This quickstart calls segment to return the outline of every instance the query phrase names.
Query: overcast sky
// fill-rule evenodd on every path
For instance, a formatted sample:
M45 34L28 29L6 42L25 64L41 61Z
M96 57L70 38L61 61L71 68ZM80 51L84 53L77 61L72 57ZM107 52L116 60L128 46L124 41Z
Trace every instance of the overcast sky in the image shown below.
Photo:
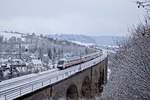
M142 9L138 9L136 4L134 1L136 0L0 0L0 30L12 30L22 32L28 32L49 33L56 33L77 34L98 35L126 35L128 32L128 28L139 23L142 18L144 14Z

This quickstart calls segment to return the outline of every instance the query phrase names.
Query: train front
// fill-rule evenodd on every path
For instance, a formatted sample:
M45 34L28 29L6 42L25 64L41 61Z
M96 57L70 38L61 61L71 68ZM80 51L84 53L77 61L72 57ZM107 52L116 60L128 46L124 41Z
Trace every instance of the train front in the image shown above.
M58 61L57 68L62 70L63 69L64 69L65 64L66 60L67 59L62 59Z

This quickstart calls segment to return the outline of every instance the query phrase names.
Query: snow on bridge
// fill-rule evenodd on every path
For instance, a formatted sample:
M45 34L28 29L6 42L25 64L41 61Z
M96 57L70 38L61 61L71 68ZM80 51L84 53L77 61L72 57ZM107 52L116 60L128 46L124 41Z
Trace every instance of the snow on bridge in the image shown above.
M78 72L82 71L97 64L103 60L107 57L107 53L104 51L103 50L103 55L90 61L82 63L83 64L76 65L66 69L62 70L55 69L46 71L39 73L27 75L20 77L8 80L1 82L0 83L0 100L11 100L20 97L24 95L32 92L42 88L60 81L65 79L77 73Z

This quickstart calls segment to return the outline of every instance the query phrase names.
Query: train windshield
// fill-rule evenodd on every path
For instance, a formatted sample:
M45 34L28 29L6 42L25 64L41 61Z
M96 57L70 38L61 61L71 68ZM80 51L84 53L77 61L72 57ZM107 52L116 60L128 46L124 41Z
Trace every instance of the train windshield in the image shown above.
M63 65L64 64L64 60L62 60L58 62L58 65Z

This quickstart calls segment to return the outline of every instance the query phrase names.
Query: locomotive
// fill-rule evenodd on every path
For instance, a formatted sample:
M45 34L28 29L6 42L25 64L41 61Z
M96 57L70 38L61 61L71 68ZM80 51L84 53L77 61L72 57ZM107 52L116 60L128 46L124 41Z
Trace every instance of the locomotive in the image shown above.
M61 70L65 69L74 65L75 65L85 62L92 60L100 56L102 54L100 52L96 52L91 54L90 54L78 57L75 57L67 59L61 59L58 61L57 68Z

